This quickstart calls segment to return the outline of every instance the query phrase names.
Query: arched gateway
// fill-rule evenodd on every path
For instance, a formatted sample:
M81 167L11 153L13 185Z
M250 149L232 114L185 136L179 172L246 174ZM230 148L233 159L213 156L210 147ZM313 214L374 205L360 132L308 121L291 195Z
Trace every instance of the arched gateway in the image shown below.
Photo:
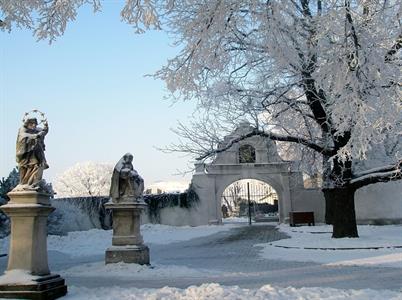
M277 192L279 211L279 222L286 222L290 211L301 210L309 210L315 212L316 221L323 221L324 202L320 190L304 189L302 173L294 169L294 162L282 160L278 154L276 145L271 139L258 136L254 136L233 144L229 149L218 154L211 164L195 163L195 173L192 179L192 184L200 199L199 211L201 224L218 224L222 222L221 200L224 190L232 183L242 179L253 179L262 181L270 185ZM224 138L223 142L219 147L225 147L234 139L248 133L254 129L249 123L244 122L232 133Z

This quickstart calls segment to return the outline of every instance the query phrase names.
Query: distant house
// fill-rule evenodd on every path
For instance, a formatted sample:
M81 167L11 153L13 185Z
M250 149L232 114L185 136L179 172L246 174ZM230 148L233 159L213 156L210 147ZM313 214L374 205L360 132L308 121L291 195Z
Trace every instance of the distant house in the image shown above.
M183 192L187 190L189 186L189 182L185 181L158 181L160 182L156 182L149 185L145 188L145 194L153 194L172 193L179 193Z
M147 195L152 194L161 194L166 192L162 190L163 189L152 187L148 188L147 188L144 193Z

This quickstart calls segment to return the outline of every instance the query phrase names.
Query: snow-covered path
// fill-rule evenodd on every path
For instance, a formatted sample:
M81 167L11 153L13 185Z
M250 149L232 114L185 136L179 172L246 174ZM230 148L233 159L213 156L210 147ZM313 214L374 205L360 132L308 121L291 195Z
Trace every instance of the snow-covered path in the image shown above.
M261 248L252 245L264 243L285 238L286 236L276 230L274 226L266 225L254 225L250 227L235 228L230 231L182 243L171 244L166 247L154 247L154 262L158 264L179 265L198 270L202 269L210 271L204 277L170 281L168 286L185 287L192 283L197 285L207 282L215 282L225 285L237 285L243 288L259 288L266 284L285 287L329 287L343 289L391 289L400 290L402 286L402 269L376 267L328 266L312 262L308 262L286 261L275 259L271 260L265 255L265 259L260 256Z
M378 267L332 266L311 262L302 262L292 261L289 257L285 260L269 259L269 253L265 253L264 258L260 255L262 248L254 245L286 238L285 234L281 233L271 225L254 225L250 227L236 225L227 230L216 230L212 228L208 235L200 234L198 238L176 242L158 244L158 239L151 239L147 242L151 250L151 261L154 268L134 265L104 265L104 245L92 244L93 250L91 256L87 246L83 251L83 255L73 257L59 251L55 251L57 244L49 247L49 261L52 272L61 274L66 280L69 286L92 288L118 286L124 288L160 288L166 286L184 288L193 285L200 285L204 283L213 282L228 286L238 285L242 288L259 288L267 284L282 287L328 287L340 289L385 289L400 290L402 286L402 268ZM1 269L5 268L7 258L3 256L0 260ZM97 234L108 234L101 232Z

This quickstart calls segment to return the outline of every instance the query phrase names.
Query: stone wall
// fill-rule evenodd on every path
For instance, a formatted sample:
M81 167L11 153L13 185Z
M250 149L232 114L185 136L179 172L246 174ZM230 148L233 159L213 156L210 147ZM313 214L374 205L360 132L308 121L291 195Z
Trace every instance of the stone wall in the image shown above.
M48 217L48 230L50 234L65 234L72 231L84 231L95 228L102 229L110 229L112 224L110 211L109 211L104 208L104 204L109 201L109 197L77 197L75 198L61 198L51 199L51 205L57 209Z
M358 224L402 224L402 181L397 182L381 183L365 187L357 191L355 196L356 204L356 214ZM323 193L318 189L291 189L291 199L290 210L297 211L313 211L317 223L325 223L325 201ZM200 195L204 202L200 204L199 208L204 207L197 215L202 224L207 224L213 214L209 211L215 211L214 205L216 201L215 196L212 192L205 188L197 191ZM287 223L288 219L286 215L283 222Z
M355 195L355 200L356 216L358 224L376 224L380 225L385 224L402 224L402 181L395 181L397 182L379 183L364 187L358 190ZM302 189L293 191L292 196L292 210L298 211L296 210L314 211L316 222L325 222L325 202L323 194L319 189Z
M77 198L57 198L51 200L52 204L56 209L49 217L49 233L62 235L72 231L83 231L96 228L99 229L112 229L112 217L110 211L105 209L104 204L109 201L109 197L79 197ZM186 208L180 207L180 202L175 206L164 207L159 209L159 217L155 218L151 217L147 208L142 215L142 223L156 223L175 226L185 226L183 225L197 226L203 224L199 214L197 203L192 207Z
M82 231L95 228L102 229L110 229L112 224L110 212L104 209L103 204L110 200L106 197L85 197L81 198L67 198L51 199L52 204L56 209L49 217L48 225L50 234L66 234L71 231ZM358 224L402 224L402 181L398 182L381 183L365 187L359 190L356 194L356 210ZM186 226L184 225L196 226L208 224L209 217L208 203L200 202L189 208L185 208L178 206L165 207L160 209L158 220L152 219L152 222L157 222L161 224L177 226ZM322 223L325 219L325 203L323 195L321 191L317 189L298 189L292 191L291 210L296 211L314 211L316 223ZM150 223L149 213L145 211L142 217L142 223ZM1 231L3 236L9 234L8 223ZM210 191L204 191L206 194L214 196ZM203 194L203 200L207 196ZM210 202L216 201L212 198Z
M292 211L313 211L316 224L317 223L325 223L325 202L323 192L319 189L299 189L292 191L292 204L291 202Z
M204 225L204 219L202 215L198 209L198 206L190 209L185 209L178 207L168 207L161 210L160 215L160 224L176 226L187 226L185 225L194 226Z
M400 224L402 223L402 181L395 181L397 182L379 183L364 187L358 190L356 194L356 211L358 223L363 224L391 224L395 223Z

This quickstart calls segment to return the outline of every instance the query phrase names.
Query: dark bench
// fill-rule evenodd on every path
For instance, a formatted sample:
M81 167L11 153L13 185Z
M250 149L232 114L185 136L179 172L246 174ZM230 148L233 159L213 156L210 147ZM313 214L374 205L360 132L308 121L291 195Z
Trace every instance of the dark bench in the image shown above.
M289 223L291 227L296 226L296 224L308 224L309 226L313 226L315 225L314 216L314 212L310 211L291 211L293 212L289 212Z

